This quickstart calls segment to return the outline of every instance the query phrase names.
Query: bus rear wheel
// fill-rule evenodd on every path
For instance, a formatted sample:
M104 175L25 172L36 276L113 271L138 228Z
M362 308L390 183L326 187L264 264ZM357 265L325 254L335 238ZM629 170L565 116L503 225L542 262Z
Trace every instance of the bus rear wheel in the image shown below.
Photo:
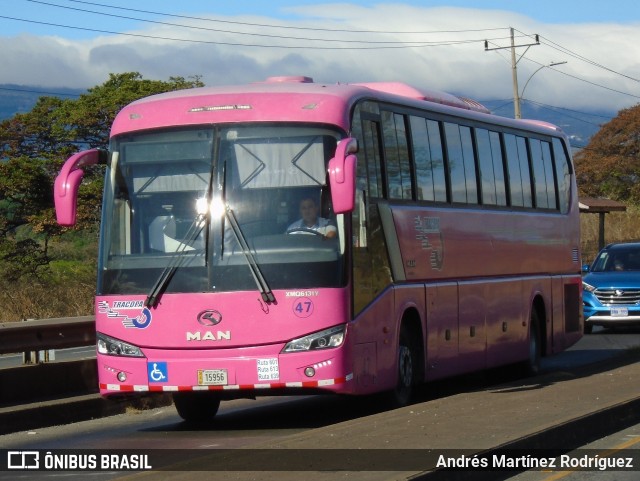
M173 398L174 404L179 415L187 422L207 422L213 420L219 408L220 402L220 398L217 394L208 392L178 392L173 394Z
M541 345L539 316L537 311L533 308L529 325L528 359L524 362L523 369L525 375L530 376L536 375L540 372L541 358L541 354L542 350Z

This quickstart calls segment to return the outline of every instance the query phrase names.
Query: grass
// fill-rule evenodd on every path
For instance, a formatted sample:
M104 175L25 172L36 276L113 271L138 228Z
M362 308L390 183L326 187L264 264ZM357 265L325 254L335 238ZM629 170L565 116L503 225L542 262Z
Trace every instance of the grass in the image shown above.
M95 293L95 284L89 285L85 283L76 283L72 285L60 284L50 285L45 283L31 282L18 282L9 287L0 285L0 304L2 308L0 312L0 322L7 322L34 319L41 319L89 315L93 313L93 297Z
M97 248L97 236L93 233L72 232L50 243L49 255L53 259L47 267L40 270L37 278L25 277L12 283L0 278L0 323L30 319L41 319L89 315L93 314L97 266L96 260Z
M640 240L640 207L628 206L626 212L613 212L605 215L605 245L614 242L628 242ZM581 214L581 239L582 257L583 263L590 263L595 257L599 250L598 244L599 236L599 215L593 214Z

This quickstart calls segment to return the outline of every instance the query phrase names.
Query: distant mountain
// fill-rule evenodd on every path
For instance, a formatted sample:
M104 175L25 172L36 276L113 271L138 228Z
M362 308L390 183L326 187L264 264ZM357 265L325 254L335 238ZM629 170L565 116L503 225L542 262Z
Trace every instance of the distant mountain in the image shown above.
M40 96L55 96L63 98L74 98L86 91L83 89L53 88L8 84L0 84L0 120L10 118L16 114L30 111L33 107Z
M569 136L574 147L578 148L585 147L592 135L599 130L601 125L617 115L617 111L603 112L578 112L573 110L536 106L523 102L522 107L523 117L550 122L562 128ZM6 84L0 84L0 120L9 118L17 113L28 112L34 105L40 96L58 96L64 98L75 98L86 90L79 89L55 88ZM500 100L482 101L482 103L495 114L513 118L513 102Z
M552 107L545 107L532 105L525 102L521 105L522 117L525 118L545 121L558 126L569 136L572 146L577 149L584 147L588 144L591 137L606 123L617 116L618 112L614 110L610 111L598 111L588 112ZM513 118L514 114L513 102L501 100L497 101L482 101L481 103L495 114Z

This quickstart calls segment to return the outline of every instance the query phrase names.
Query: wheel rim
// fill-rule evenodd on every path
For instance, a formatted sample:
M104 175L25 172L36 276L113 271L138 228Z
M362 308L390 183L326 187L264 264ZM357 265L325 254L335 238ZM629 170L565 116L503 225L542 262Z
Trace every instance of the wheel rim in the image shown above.
M540 357L539 343L537 327L537 323L533 323L531 327L530 337L529 344L529 371L535 375L539 371Z
M529 351L529 357L534 365L537 357L537 338L534 332L532 332L530 336Z
M399 377L400 385L402 389L410 388L412 386L413 374L412 362L411 353L410 349L406 346L400 346L399 361Z

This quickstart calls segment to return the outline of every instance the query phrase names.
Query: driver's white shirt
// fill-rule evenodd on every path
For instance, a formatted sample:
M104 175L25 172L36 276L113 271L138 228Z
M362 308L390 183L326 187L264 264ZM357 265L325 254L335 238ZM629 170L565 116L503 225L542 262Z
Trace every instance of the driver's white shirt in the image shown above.
M318 217L315 224L312 226L308 226L305 224L303 218L291 224L287 229L287 233L291 233L294 234L298 233L302 234L305 232L290 232L299 229L306 229L316 231L325 236L330 232L337 233L337 228L329 223L329 220L324 218Z

